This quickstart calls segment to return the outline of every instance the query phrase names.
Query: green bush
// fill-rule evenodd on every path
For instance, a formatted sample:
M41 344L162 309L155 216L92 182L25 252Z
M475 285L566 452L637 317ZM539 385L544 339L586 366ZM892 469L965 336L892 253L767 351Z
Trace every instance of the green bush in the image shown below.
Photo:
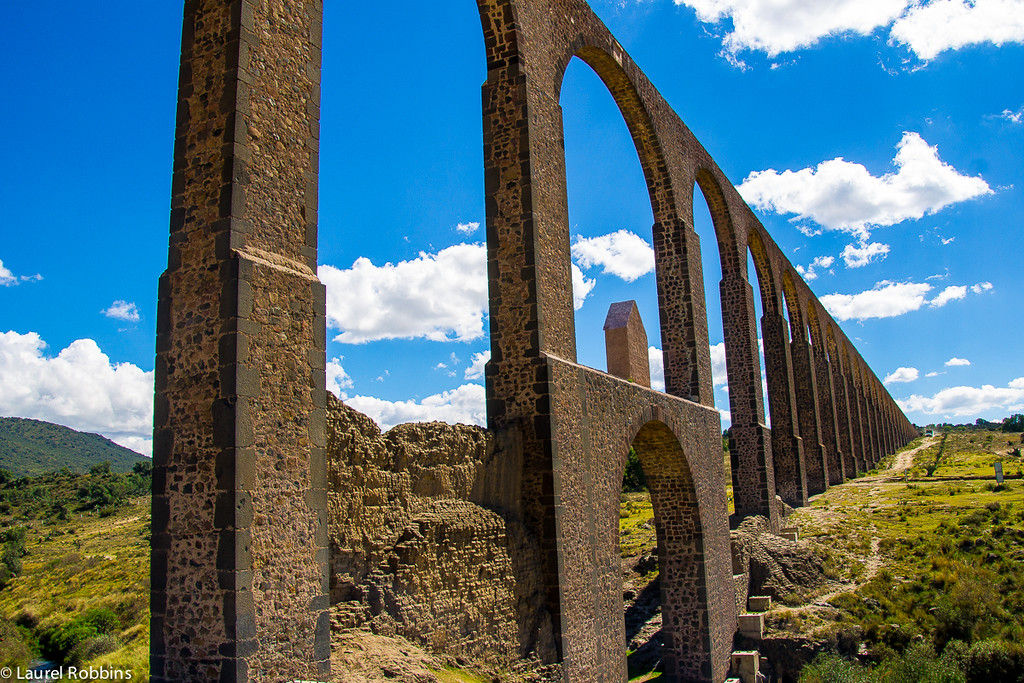
M641 465L639 457L633 448L630 448L628 455L622 486L622 492L639 492L647 490L646 478Z
M996 681L1009 683L1024 681L1024 647L1018 644L997 640L984 640L972 644L966 654L966 664L967 682L972 683L984 683Z
M0 667L9 667L16 668L26 666L31 659L31 653L22 636L21 630L14 624L0 618Z
M799 679L799 683L872 683L871 670L859 664L848 660L836 654L822 652L811 663L802 669Z
M902 656L885 662L876 672L877 680L887 683L966 683L967 679L955 658L951 656L939 658L930 644L923 642L919 642L909 646Z

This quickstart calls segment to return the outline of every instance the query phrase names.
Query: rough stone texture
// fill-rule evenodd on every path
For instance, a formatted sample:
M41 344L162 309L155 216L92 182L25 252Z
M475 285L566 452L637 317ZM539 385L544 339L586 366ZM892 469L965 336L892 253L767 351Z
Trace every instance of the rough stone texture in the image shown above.
M519 644L533 634L520 632L522 628L538 629L539 581L534 581L533 595L516 593L529 582L515 583L516 568L522 577L529 570L519 566L533 556L519 524L469 501L486 476L487 464L493 457L494 444L481 427L432 423L400 425L383 434L373 421L330 396L327 404L331 570L331 597L335 607L335 623L340 629L369 628L382 635L398 634L441 653L506 664L521 655Z
M321 3L317 0L218 1L190 0L185 2L175 150L168 266L160 281L156 370L152 566L151 674L154 681L273 681L314 678L329 671L324 435L324 291L315 274Z
M717 415L714 409L700 242L692 226L694 187L699 187L713 219L723 274L720 286L733 423L734 485L739 516L760 514L776 529L781 499L796 505L843 474L842 413L834 357L842 358L855 469L863 470L916 435L912 426L705 150L582 0L478 0L489 72L482 96L492 356L486 372L490 438L412 427L381 437L359 421L347 432L355 450L340 488L359 485L360 496L331 502L348 525L336 540L332 584L328 585L324 287L315 278L322 0L185 0L168 266L160 281L157 339L153 498L151 672L154 681L271 681L325 677L330 669L328 591L378 620L417 632L439 624L446 643L475 652L510 637L505 650L561 662L565 680L620 680L625 674L617 545L617 495L627 451L635 446L651 481L662 573L666 678L717 681L724 677L736 620ZM576 364L560 92L563 73L573 56L587 62L607 84L633 136L650 194L666 393L661 394ZM762 301L772 434L761 401L748 251L754 258ZM815 315L831 347L811 350L805 322ZM472 590L492 612L457 611L457 598ZM475 578L455 568L485 566ZM423 598L426 616L411 607Z
M608 373L645 387L651 387L647 335L636 302L632 301L611 303L604 326Z
M821 585L825 580L822 559L804 544L786 539L771 533L769 522L764 517L748 517L732 534L733 545L738 546L741 560L748 569L750 582L749 587L750 594L769 596L778 599L792 593Z

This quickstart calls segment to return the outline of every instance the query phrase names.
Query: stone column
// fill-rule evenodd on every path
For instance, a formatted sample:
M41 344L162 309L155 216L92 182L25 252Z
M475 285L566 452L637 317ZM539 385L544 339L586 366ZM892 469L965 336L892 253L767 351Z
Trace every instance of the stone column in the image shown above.
M776 489L770 430L765 426L754 297L751 285L741 276L731 274L720 282L720 286L731 418L730 439L730 454L736 517L763 515L769 519L773 529L778 530L779 522L775 494Z
M797 412L801 437L803 441L808 491L809 495L825 492L828 484L828 472L826 460L827 449L822 442L821 433L821 422L818 410L817 390L810 345L807 341L805 334L795 335L791 345Z
M842 483L845 477L842 455L839 443L835 390L832 380L831 362L826 354L824 341L820 336L812 346L815 378L818 400L818 414L820 418L820 427L825 454L827 479L827 486Z
M324 678L330 672L325 450L325 290L316 277L318 130L322 4L320 0L186 0L184 14L168 266L160 280L157 341L152 514L151 671L152 681L279 681Z
M837 355L833 349L831 366L834 392L836 404L839 440L843 460L843 480L854 478L858 473L854 448L854 440L852 418L850 407L850 389L843 371L841 358Z
M762 328L768 396L772 425L771 429L773 461L778 495L788 504L795 507L807 505L808 491L803 444L797 424L797 410L790 349L788 321L777 313L773 312L762 317Z

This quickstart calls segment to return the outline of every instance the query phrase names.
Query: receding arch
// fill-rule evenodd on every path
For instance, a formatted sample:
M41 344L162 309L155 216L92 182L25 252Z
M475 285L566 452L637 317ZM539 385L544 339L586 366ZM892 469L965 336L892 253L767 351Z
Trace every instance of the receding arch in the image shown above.
M671 680L698 680L706 676L711 648L704 560L704 538L700 507L689 462L678 438L669 425L659 419L646 421L636 420L637 430L630 441L644 469L651 498L657 537L662 617L664 670ZM625 471L625 459L623 455L620 470Z

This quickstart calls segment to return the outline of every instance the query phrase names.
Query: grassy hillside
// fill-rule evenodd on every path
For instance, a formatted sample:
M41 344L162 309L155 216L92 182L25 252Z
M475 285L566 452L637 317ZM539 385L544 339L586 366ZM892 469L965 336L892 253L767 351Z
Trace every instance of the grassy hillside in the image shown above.
M19 667L40 656L53 662L133 670L132 680L148 680L149 520L149 461L143 461L132 474L117 474L100 465L84 476L61 472L0 483L0 666Z
M143 456L96 434L79 432L60 425L29 419L0 417L0 469L6 470L16 477L36 476L66 467L75 473L84 474L92 466L106 461L110 462L112 470L118 472L128 472Z

